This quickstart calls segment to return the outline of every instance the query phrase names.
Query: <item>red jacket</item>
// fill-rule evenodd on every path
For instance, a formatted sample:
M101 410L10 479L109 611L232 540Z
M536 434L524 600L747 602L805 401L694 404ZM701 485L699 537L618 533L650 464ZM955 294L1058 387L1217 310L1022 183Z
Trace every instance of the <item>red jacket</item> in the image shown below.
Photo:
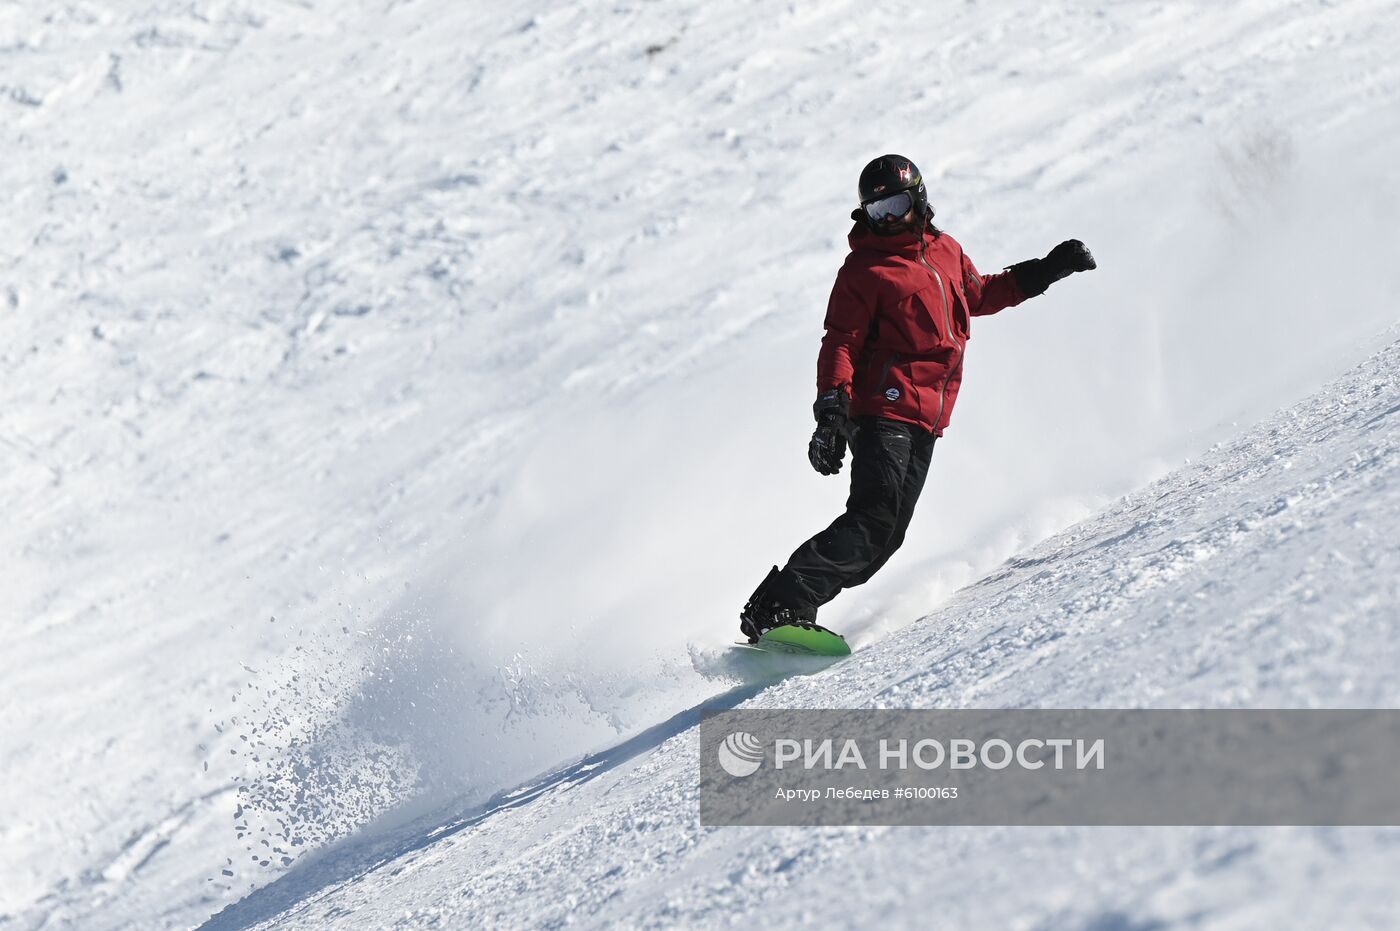
M825 319L825 332L818 360L818 392L846 385L851 394L851 416L873 415L914 423L941 436L949 422L961 381L971 316L989 315L1026 299L1010 271L982 277L953 236L927 230L920 236L912 232L880 237L858 222L849 236L851 251L837 276Z

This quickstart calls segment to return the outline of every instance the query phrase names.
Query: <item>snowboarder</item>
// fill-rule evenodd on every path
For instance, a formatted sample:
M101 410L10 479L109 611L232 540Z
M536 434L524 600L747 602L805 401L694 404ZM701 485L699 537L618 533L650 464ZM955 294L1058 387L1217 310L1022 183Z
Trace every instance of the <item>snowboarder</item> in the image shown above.
M1087 247L1078 240L1063 241L1042 258L1020 262L999 273L982 276L954 238L933 225L933 212L920 171L907 157L889 154L869 162L858 182L860 208L852 212L849 255L837 275L826 314L817 367L816 429L807 448L811 465L824 476L839 473L848 443L852 449L851 488L844 513L795 551L781 570L775 565L742 609L740 629L752 644L765 632L784 625L816 627L817 610L844 589L867 582L900 546L927 474L934 443L947 427L960 386L971 316L989 315L1043 293L1054 281L1097 266Z

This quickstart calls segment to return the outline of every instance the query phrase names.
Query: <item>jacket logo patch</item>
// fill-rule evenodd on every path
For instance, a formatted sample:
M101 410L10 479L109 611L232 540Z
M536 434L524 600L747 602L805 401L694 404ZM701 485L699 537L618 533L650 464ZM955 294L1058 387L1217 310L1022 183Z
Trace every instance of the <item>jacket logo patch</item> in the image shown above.
M900 390L895 387L891 387L884 392L886 399L892 402L896 401L900 398L901 394Z

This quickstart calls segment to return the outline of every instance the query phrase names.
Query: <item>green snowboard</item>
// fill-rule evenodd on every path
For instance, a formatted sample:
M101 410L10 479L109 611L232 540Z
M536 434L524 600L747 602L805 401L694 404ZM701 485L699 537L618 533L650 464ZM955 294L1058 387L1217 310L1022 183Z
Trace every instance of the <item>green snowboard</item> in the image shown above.
M739 646L764 652L806 656L841 657L851 654L850 647L842 636L819 626L782 625L766 631L756 643L740 643Z

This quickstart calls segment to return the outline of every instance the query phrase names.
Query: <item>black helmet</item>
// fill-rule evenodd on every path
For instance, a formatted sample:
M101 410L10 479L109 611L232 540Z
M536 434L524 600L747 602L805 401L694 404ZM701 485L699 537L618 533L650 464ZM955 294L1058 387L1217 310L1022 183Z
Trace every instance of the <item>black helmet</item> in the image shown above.
M934 214L928 202L926 188L919 169L909 158L894 154L886 154L872 161L865 167L860 175L858 189L861 208L858 214L875 232L894 232L898 230L888 223L890 216L872 217L866 207L886 200L902 192L908 192L915 217L926 220ZM892 216L904 216L902 212Z

